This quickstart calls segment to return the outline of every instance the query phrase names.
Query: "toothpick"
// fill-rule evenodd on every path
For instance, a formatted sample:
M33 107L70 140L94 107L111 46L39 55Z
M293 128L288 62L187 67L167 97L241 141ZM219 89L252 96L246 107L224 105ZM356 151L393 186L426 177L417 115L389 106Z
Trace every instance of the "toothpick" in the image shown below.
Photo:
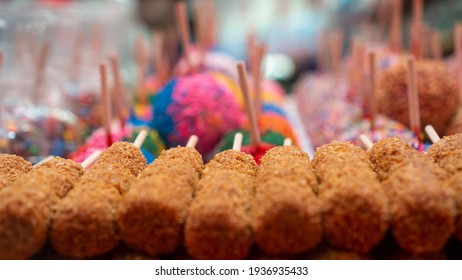
M426 125L425 127L425 131L429 137L431 141L433 144L437 142L441 139L432 125Z
M261 144L260 134L258 126L258 122L250 96L248 83L247 79L247 75L244 62L237 62L237 68L239 79L239 83L240 87L245 99L246 110L248 118L249 125L251 137L251 143L253 146L257 146Z
M100 61L99 67L101 83L101 93L103 105L103 126L105 130L106 136L106 147L110 147L113 143L111 131L111 99L108 88L107 77L107 68L106 63Z
M100 156L104 153L103 152L102 150L97 150L95 151L81 163L81 165L84 169L88 169L98 158Z
M232 150L239 151L241 150L243 139L243 134L239 132L235 134L233 144Z
M197 144L199 139L197 135L191 135L187 142L186 147L195 148Z
M292 144L292 140L289 138L285 138L283 144L285 146L291 146Z
M365 146L367 150L371 149L373 145L373 142L364 134L360 134L359 137L359 139L364 146Z
M138 134L133 144L135 147L140 148L143 144L148 134L147 130L143 129Z

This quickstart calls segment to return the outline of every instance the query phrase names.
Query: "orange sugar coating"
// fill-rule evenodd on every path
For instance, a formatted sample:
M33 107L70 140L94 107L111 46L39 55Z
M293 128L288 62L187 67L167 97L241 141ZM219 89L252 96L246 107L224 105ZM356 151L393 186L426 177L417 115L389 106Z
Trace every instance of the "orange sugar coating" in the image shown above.
M154 176L147 177L138 181L124 197L119 211L118 222L122 238L126 244L135 249L151 255L155 255L173 252L179 248L183 240L183 230L189 207L193 199L194 189L194 185L187 184L181 178L172 176L172 174L158 174Z
M326 154L317 156L316 166L314 170L317 176L319 184L323 182L328 178L332 176L342 176L346 173L360 174L359 173L369 174L372 176L376 177L373 171L373 167L370 162L357 157L355 154Z
M319 197L323 208L323 215L324 235L326 240L332 245L339 248L365 254L380 243L389 227L389 207L388 200L381 186L377 181L363 182L359 179L356 180L351 180L341 187L333 188L327 190L321 193Z
M370 184L375 185L378 180L377 176L374 172L363 167L359 167L351 164L346 163L344 166L332 166L332 168L321 177L318 177L319 184L318 189L319 194L334 188L341 188L345 186L348 186L350 181L355 181L362 182L362 187L368 187Z
M366 152L359 147L349 142L344 142L332 141L331 143L323 145L317 148L312 161L312 164L315 169L317 169L317 166L322 163L327 161L325 157L335 157L342 154L353 156L356 160L360 160L368 162L368 158Z
M185 244L189 255L196 259L244 259L248 255L250 248L253 243L253 237L251 227L251 221L249 212L251 203L251 179L247 176L234 171L224 170L217 170L216 172L209 174L201 179L198 184L198 191L194 200L191 205L185 227Z
M20 188L26 186L30 187L41 186L47 187L53 191L57 197L62 198L66 196L69 191L73 189L74 185L72 181L70 181L68 177L59 172L54 170L38 169L33 169L27 176L23 176L10 186L12 188Z
M157 160L150 164L146 168L140 175L140 179L144 179L153 176L157 176L163 174L167 174L173 177L181 178L185 184L192 185L196 185L199 178L197 173L193 166L186 164L182 159L178 158L174 158L169 160Z
M445 136L437 142L435 143L428 149L427 154L430 157L438 164L440 160L445 157L447 152L451 152L453 151L462 149L462 134L456 134L449 136Z
M53 224L52 225L49 238L54 249L60 254L68 257L77 258L90 258L101 255L110 251L116 247L120 241L119 231L117 225L117 210L121 198L119 192L113 187L102 184L97 186L91 185L82 185L78 186L65 197L58 206Z
M2 189L2 186L5 187L12 183L19 178L32 170L32 164L24 159L22 157L10 154L0 154L0 177L2 182L0 185L0 189Z
M98 185L102 184L110 186L114 188L121 194L123 194L127 192L132 184L135 182L136 178L130 171L122 167L115 165L109 165L104 168L100 169L92 169L88 172L82 176L77 186L86 185Z
M34 169L43 169L47 168L55 170L60 173L69 178L72 183L76 183L79 179L84 173L85 171L82 166L78 163L68 159L64 159L60 157L56 157L35 167Z
M453 175L462 171L462 149L458 149L458 150L445 151L441 153L440 154L440 155L444 154L444 156L439 156L437 162L438 166L445 170L449 175Z
M391 227L393 235L400 246L408 251L419 254L437 252L442 249L454 231L455 227L455 219L456 213L455 204L450 192L443 185L442 181L432 173L411 165L405 165L393 173L387 180L383 182L384 187L391 204Z
M66 184L64 176L56 172L52 171L45 174L42 171L34 170L18 180L9 187L0 192L0 259L28 259L38 252L46 243L49 226L59 199L56 190L59 189L61 184Z
M125 142L117 142L107 149L96 161L92 166L91 170L96 169L102 169L107 168L107 166L117 165L124 168L129 170L134 176L138 176L138 175L146 166L146 160L142 154L140 149L134 146L133 144Z
M292 182L298 185L310 188L314 193L318 193L318 184L316 176L311 166L304 161L297 160L291 161L286 160L284 161L278 161L270 163L268 161L265 165L261 165L259 169L255 180L257 185L276 178L281 178L288 182Z
M206 176L215 172L218 170L229 170L236 171L239 173L247 175L251 177L255 177L258 168L256 163L252 156L240 151L230 150L226 150L219 153L214 156L214 157L210 162L206 164L202 175Z
M204 167L203 159L201 155L195 148L178 146L178 147L162 151L160 155L155 161L161 161L175 159L180 159L192 166L200 176Z
M454 201L457 215L456 214L455 233L455 237L460 241L462 241L462 173L457 173L449 178L444 184L444 186L450 193Z
M292 255L304 252L314 248L321 242L323 234L321 218L321 205L313 191L305 184L298 184L294 182L279 178L273 177L274 178L256 184L256 189L252 207L252 227L254 231L256 241L260 248L268 255Z
M289 145L291 146L280 146L274 147L267 151L265 155L261 158L261 164L263 165L270 162L274 161L293 160L295 159L300 160L306 162L310 165L310 160L308 154L304 152L298 147L294 145Z
M423 127L428 124L433 125L438 134L443 135L451 119L455 114L459 105L457 82L449 72L444 64L435 60L424 60L415 61L415 67L417 78L417 91L419 94L420 120ZM401 63L384 71L378 80L377 87L377 102L379 112L409 127L408 96L407 63Z
M419 153L403 140L398 138L385 138L374 144L373 146L369 151L369 158L373 165L376 172L381 180L384 180L388 177L391 170L394 166L406 161L408 161L412 157Z

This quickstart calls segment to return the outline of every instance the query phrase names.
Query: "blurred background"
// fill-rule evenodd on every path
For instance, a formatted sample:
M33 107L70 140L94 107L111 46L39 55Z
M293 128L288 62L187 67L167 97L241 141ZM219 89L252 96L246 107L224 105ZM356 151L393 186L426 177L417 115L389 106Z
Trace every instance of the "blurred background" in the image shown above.
M227 52L238 59L244 59L246 55L246 37L249 32L254 33L258 39L267 43L269 52L265 60L264 74L268 77L280 81L288 88L303 71L316 68L316 54L321 45L319 39L323 32L341 30L343 34L343 51L347 52L349 38L358 34L369 36L368 40L382 40L386 35L390 23L391 1L377 0L289 0L285 1L271 0L214 0L217 24L216 40L218 48ZM133 37L140 32L148 33L152 30L166 30L175 29L173 12L174 0L149 0L77 1L55 0L42 1L10 0L0 0L0 48L11 51L9 44L17 28L45 32L61 43L59 49L53 49L54 53L66 54L71 51L77 40L77 31L83 26L86 38L97 37L97 32L101 33L100 49L117 49L121 54L128 74L132 73L129 66ZM453 44L452 39L452 25L462 17L462 1L452 0L425 0L424 21L440 31L444 53L451 53ZM407 33L412 7L412 1L406 0L403 3L403 35ZM196 0L188 0L190 23L192 30L198 14L194 10ZM36 21L32 26L27 26L27 22ZM404 35L403 40L407 43L408 37ZM10 61L6 59L7 66Z

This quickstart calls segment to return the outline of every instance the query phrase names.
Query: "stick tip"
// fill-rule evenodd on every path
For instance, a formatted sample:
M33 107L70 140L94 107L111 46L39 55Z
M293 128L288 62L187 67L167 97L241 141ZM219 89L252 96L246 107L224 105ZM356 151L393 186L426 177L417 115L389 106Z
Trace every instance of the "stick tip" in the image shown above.
M283 144L285 146L291 146L292 144L292 140L289 138L285 138Z
M235 134L234 138L233 145L232 149L236 151L240 151L242 146L243 138L243 134L239 132Z
M199 139L197 135L191 135L187 142L186 147L195 148L197 144Z

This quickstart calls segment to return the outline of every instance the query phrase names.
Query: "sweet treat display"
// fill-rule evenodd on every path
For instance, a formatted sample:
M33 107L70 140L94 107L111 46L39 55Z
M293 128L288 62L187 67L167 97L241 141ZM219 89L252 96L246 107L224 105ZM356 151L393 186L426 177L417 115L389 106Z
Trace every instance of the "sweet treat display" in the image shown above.
M140 179L134 184L124 197L120 206L118 220L121 236L124 242L134 249L152 255L156 255L175 252L183 242L183 230L189 208L193 198L203 163L200 155L192 146L181 148L173 148L164 152L155 162L147 166L140 175ZM193 156L189 160L182 160L188 153Z
M424 17L423 0L413 0L411 18L400 17L409 7L400 0L365 2L363 9L353 9L357 3L342 4L311 0L297 5L284 1L240 5L219 3L215 9L212 0L170 2L170 11L154 19L142 18L137 24L127 17L135 1L117 1L96 11L84 3L39 1L32 6L0 2L0 204L0 259L175 260L271 260L460 259L462 255L462 114L459 74L462 66L462 24L455 27L454 59L444 64L447 29L436 30L436 17ZM299 21L290 14L295 7L300 16L306 9L329 9L316 25L307 25L318 40L302 36L295 41L290 31ZM274 10L279 23L289 14L291 23L269 27L261 13L270 11ZM343 21L346 11L362 11L354 14L363 24L354 27L356 21ZM255 16L255 30L240 13L241 9ZM45 16L48 25L36 22L36 13ZM141 8L136 15L144 17L152 11ZM401 34L404 22L409 22L409 34ZM116 21L118 6L125 17ZM148 22L151 30L140 27L139 22ZM327 15L339 10L333 21ZM403 40L410 43L407 51L403 46ZM297 36L308 29L297 29Z
M376 177L366 153L359 148L350 143L334 142L317 148L313 161L313 166L320 183L319 190L319 196L323 209L323 225L325 238L333 246L362 253L369 251L381 242L389 226L389 204L383 188ZM361 209L369 209L365 212Z
M321 242L323 234L320 202L316 196L317 184L316 178L307 155L300 157L297 153L304 153L294 146L273 147L261 159L261 165L255 180L255 195L252 205L252 226L256 242L267 255L287 255L301 253L314 248ZM279 151L271 152L275 149Z
M420 113L422 125L430 124L434 126L439 135L443 135L451 119L455 116L458 106L458 90L456 82L449 73L443 64L436 61L426 60L416 61L417 83L417 90L419 94ZM409 125L408 119L407 100L407 82L406 65L402 63L383 72L378 82L378 108L380 112L404 124Z
M207 73L201 73L182 77L170 81L154 98L154 117L151 127L157 130L169 147L185 144L191 134L197 135L201 140L196 149L202 154L206 154L212 150L222 136L227 132L240 126L243 120L243 113L230 90L215 80L213 76Z
M120 240L119 230L117 226L117 210L121 201L121 196L129 187L122 187L126 184L130 185L146 165L146 161L138 147L129 143L119 142L114 144L103 153L96 161L90 171L85 174L71 192L62 201L57 208L50 234L50 240L53 247L59 254L76 258L89 258L109 252L119 244Z

